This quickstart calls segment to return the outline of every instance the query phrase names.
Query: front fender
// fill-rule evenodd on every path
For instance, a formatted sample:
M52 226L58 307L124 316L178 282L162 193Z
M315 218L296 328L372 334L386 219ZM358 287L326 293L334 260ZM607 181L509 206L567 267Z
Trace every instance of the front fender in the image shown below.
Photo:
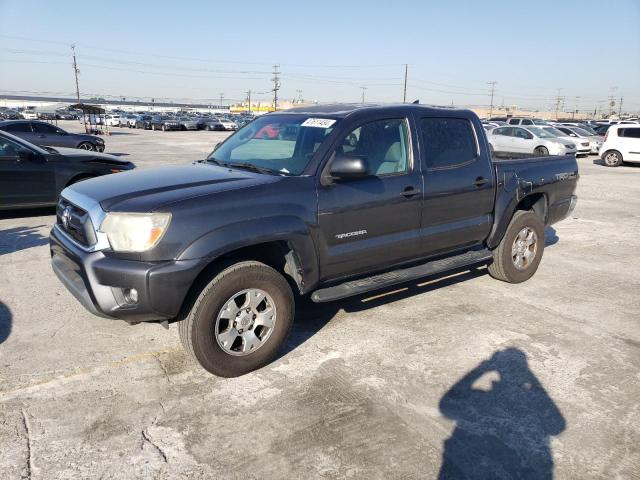
M306 293L317 284L319 276L318 260L315 247L309 226L301 219L296 216L283 216L256 218L225 225L217 229L213 230L198 238L183 251L177 260L187 260L203 258L215 259L239 249L263 243L278 241L286 241L294 253L302 279L301 290Z

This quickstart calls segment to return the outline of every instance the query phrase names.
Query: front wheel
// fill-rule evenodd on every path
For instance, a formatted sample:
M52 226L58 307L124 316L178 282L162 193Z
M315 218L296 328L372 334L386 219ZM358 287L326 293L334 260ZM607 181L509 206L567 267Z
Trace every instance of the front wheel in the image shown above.
M217 376L236 377L262 367L274 360L290 332L294 316L294 299L292 291L284 277L271 267L257 261L243 261L227 267L215 276L202 290L187 316L179 322L179 334L184 348L203 368Z
M538 156L548 156L549 154L549 152L547 148L543 146L539 146L534 149L534 154Z
M490 275L494 278L510 283L520 283L526 281L534 275L542 258L545 244L544 233L544 225L541 219L532 211L517 211L514 215L502 240L498 246L493 252L493 262L488 268Z

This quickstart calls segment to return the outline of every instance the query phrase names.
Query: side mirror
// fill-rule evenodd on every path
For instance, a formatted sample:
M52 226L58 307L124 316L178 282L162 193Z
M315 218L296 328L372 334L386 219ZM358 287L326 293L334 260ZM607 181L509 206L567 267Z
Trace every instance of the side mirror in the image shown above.
M363 178L369 176L369 165L365 158L361 157L340 155L335 157L330 168L330 174L333 179L343 179L345 180Z
M19 150L17 154L17 158L19 162L28 161L32 161L36 158L36 154L32 151L26 148L22 148L24 149Z

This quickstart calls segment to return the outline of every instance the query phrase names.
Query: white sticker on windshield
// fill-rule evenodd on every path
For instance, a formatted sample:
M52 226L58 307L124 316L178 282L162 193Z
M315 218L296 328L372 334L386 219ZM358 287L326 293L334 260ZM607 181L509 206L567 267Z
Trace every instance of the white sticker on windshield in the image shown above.
M300 126L307 127L328 128L332 126L336 121L335 119L317 118L309 118L303 122Z

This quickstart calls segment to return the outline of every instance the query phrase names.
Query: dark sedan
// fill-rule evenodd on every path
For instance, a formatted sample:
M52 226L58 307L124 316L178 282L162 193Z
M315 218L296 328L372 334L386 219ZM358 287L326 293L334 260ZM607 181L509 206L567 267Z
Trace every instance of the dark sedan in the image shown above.
M154 116L151 120L151 130L160 130L164 131L173 130L181 130L182 126L180 122L172 117L166 116Z
M19 137L31 143L42 147L46 146L59 147L76 148L86 150L102 152L105 148L104 140L94 135L70 133L56 126L46 122L33 120L13 120L0 122L0 130L4 131Z
M135 122L134 127L134 128L139 129L151 129L152 116L150 115L139 115Z
M6 132L0 130L0 210L56 205L61 190L69 185L90 178L135 169L134 164L109 154L65 148L48 147L44 149Z

